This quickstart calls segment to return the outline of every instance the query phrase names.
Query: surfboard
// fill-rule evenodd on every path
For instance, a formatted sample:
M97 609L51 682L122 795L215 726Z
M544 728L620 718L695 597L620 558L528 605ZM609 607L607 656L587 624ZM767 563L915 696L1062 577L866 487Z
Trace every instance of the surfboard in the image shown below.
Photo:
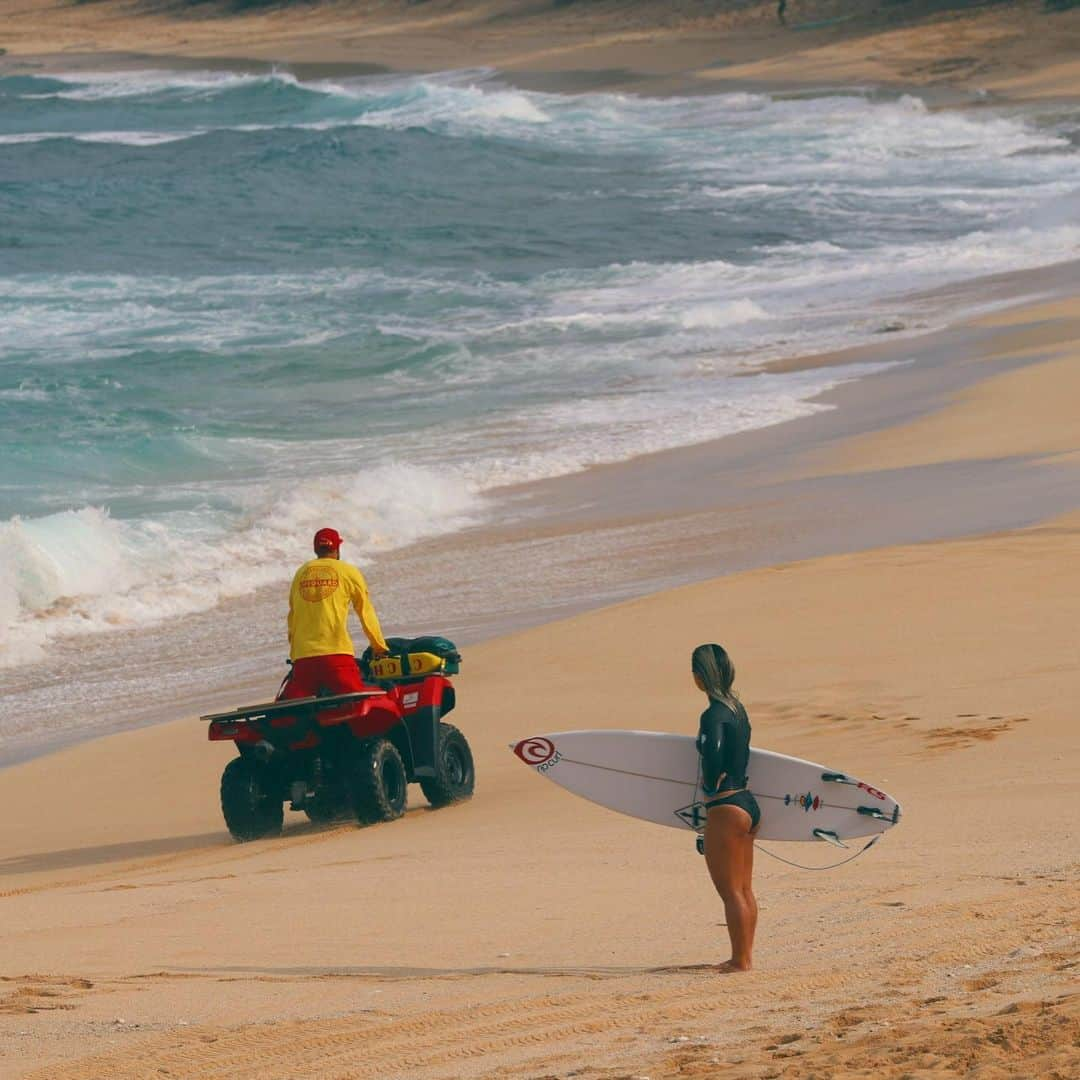
M626 730L579 730L528 737L510 746L517 757L534 771L579 796L620 813L673 828L703 831L707 814L695 738L686 735ZM762 811L758 838L789 841L823 840L833 843L883 832L900 821L901 809L897 801L883 791L841 771L806 760L751 747L747 782Z

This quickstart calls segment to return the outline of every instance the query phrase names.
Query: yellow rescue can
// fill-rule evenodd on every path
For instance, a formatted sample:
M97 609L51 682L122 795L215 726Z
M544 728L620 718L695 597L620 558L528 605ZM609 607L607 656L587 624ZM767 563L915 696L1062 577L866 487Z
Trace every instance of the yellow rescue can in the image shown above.
M424 675L444 670L446 666L445 658L426 652L418 652L396 655L389 655L370 661L371 676L377 680L391 680Z

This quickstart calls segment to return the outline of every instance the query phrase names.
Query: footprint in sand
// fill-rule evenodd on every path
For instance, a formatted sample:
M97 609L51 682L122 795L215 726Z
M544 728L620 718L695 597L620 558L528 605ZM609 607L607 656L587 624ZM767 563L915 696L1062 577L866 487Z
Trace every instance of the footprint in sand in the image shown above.
M1031 718L1023 717L1004 718L1000 716L986 717L987 724L971 724L939 727L929 730L924 736L928 753L967 748L981 741L992 741L1001 735L1011 731L1015 724L1029 722ZM976 718L978 714L957 714L958 718Z
M77 1003L68 1000L72 992L92 989L94 984L89 980L77 977L38 975L0 977L0 983L11 984L12 990L0 999L0 1014L29 1014L50 1010L66 1010L75 1008Z

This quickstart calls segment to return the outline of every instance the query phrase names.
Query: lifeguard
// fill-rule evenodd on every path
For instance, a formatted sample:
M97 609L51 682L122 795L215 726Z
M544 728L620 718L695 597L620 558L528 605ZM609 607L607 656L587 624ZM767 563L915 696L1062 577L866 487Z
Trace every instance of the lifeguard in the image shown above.
M354 655L354 646L347 627L349 608L355 610L376 657L389 652L363 576L356 567L340 560L341 536L333 528L324 528L315 533L313 545L316 557L300 567L292 582L287 620L292 673L279 697L283 699L353 692L364 688Z

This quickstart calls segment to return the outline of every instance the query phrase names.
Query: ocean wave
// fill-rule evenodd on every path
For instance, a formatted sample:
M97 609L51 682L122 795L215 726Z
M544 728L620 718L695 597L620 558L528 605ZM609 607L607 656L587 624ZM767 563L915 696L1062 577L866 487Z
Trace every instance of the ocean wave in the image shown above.
M366 374L392 377L395 364L414 364L426 348L441 345L469 349L465 362L478 365L470 380L511 373L518 360L515 352L489 356L491 349L545 348L549 369L571 373L581 364L573 349L578 343L594 351L608 339L626 359L656 353L655 340L633 350L632 335L665 331L696 334L695 340L670 340L674 353L732 346L750 332L765 345L771 327L787 336L783 321L807 317L846 322L846 309L973 276L1063 262L1080 256L1080 226L1075 226L1074 198L1048 200L1034 224L1017 226L1013 209L997 214L996 226L956 236L851 249L827 240L760 245L753 262L738 264L726 261L638 262L546 273L526 282L500 281L485 274L395 274L376 270L344 269L302 274L246 274L190 277L111 275L18 276L7 279L0 303L0 348L49 350L54 358L101 359L196 350L209 366L214 355L259 357L334 345L373 356ZM430 352L432 363L446 358Z
M235 150L242 139L249 154L280 152L281 168L292 166L298 149L287 140L303 134L324 137L315 154L338 152L362 158L372 149L355 132L427 132L440 138L543 147L560 154L633 154L647 170L694 179L671 199L675 208L711 205L717 214L773 212L852 218L853 229L885 218L887 200L899 203L897 230L918 217L920 201L961 216L976 226L1000 219L1011 202L1033 204L1047 185L1068 184L1079 156L1064 135L1022 116L929 109L915 96L886 102L857 94L791 99L739 93L659 100L615 94L560 95L531 92L507 86L486 70L409 77L388 76L300 80L286 70L262 74L148 71L52 75L36 96L22 83L19 99L33 106L23 130L0 130L0 143L26 154L62 139L81 146L139 148L149 156L202 155L206 137L220 137ZM982 189L983 199L952 200L937 189L945 168ZM564 202L569 193L557 190L550 198ZM36 159L26 167L40 172Z
M75 142L109 144L142 147L150 147L184 140L206 133L198 131L176 132L136 131L106 130L108 131L48 131L0 135L0 145L18 145L67 140Z
M139 71L50 75L40 94L29 94L24 83L20 97L84 107L90 117L118 102L146 117L164 120L204 112L209 101L221 119L212 128L229 131L305 128L319 130L355 125L397 129L422 128L445 135L515 137L602 149L633 149L667 155L692 145L696 152L690 168L707 169L731 163L714 152L747 154L746 164L776 165L786 184L812 170L819 177L838 166L850 172L887 160L1007 158L1032 151L1068 148L1069 142L1056 133L1033 126L1022 117L928 109L920 99L908 95L890 102L855 94L816 98L775 99L765 95L737 93L685 98L653 99L606 93L571 96L526 91L505 85L490 71L483 69L424 76L380 76L300 80L286 70L260 74L201 72ZM806 125L816 125L824 136L803 147ZM203 133L208 125L189 125L185 137ZM762 181L743 181L743 191Z
M0 571L0 667L41 660L50 641L59 637L153 626L167 619L211 609L228 598L249 595L262 585L285 581L307 553L314 530L331 520L347 539L350 560L361 563L373 553L471 524L482 511L482 499L466 484L422 468L390 464L336 476L315 475L284 490L244 491L249 504L244 514L229 515L188 512L155 519L123 520L113 517L106 508L90 506L31 519L16 517L0 524L0 543L7 554Z
M56 73L41 79L46 87L37 92L25 83L19 96L30 99L53 98L84 102L93 102L154 96L189 91L205 94L218 94L238 88L265 85L277 82L293 86L302 85L289 73L252 74L211 71L182 72L164 69L140 69L127 71L99 72Z
M792 100L742 94L656 100L616 94L548 95L519 90L479 72L304 81L287 74L141 72L0 82L0 138L12 179L1 192L0 441L13 478L0 489L0 541L13 556L0 570L0 663L44 655L58 636L152 625L286 579L316 526L330 520L349 534L355 558L483 518L492 489L795 418L822 407L814 395L853 372L732 379L763 360L855 344L886 324L922 325L916 293L965 278L1077 258L1077 155L1059 117L931 111L916 97L883 102L858 93Z
M680 325L686 329L718 329L768 318L768 312L753 300L738 300L726 303L721 302L703 303L689 308L680 315Z
M346 557L362 564L373 554L478 523L489 512L491 492L497 488L558 476L640 455L779 423L825 409L816 396L837 384L866 375L878 365L729 380L727 369L710 370L706 364L658 394L631 385L580 401L563 401L474 422L466 433L453 427L415 439L388 439L383 452L400 442L429 464L387 463L335 472L365 455L363 440L320 443L306 467L295 461L290 475L232 487L233 509L212 510L206 506L125 520L112 516L105 506L88 506L35 518L15 517L0 524L0 543L8 554L0 571L0 668L44 659L50 642L75 635L134 630L211 609L225 601L286 580L306 554L314 529L331 521L347 539ZM232 439L233 456L278 460L294 451L294 444L268 440Z
M140 117L173 126L188 116L206 117L209 104L220 119L214 124L197 124L171 134L174 139L191 138L213 131L244 133L280 130L330 131L348 126L373 126L396 130L426 126L445 133L485 130L493 134L548 124L552 118L544 109L544 100L558 100L554 96L533 94L492 83L490 72L462 72L453 76L356 78L348 81L321 80L301 81L285 71L266 74L175 73L148 70L117 73L55 75L41 93L21 93L21 99L46 105L53 100L74 129L10 134L7 141L38 142L63 136L101 142L111 135L121 145L141 133L108 130L80 131L77 121L110 114L118 102ZM69 106L80 106L83 111L73 113ZM255 120L244 122L244 113Z
M0 389L0 400L23 402L44 402L50 400L52 395L49 391L43 388L28 385L28 379L15 388Z

